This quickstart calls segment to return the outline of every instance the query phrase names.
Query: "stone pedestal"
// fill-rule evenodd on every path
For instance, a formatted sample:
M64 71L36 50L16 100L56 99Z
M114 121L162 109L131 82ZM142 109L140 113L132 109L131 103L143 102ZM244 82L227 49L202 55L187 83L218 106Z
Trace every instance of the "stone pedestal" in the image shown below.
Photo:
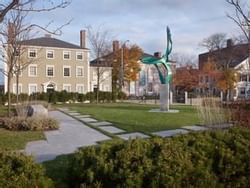
M161 84L160 87L160 111L169 111L169 84Z

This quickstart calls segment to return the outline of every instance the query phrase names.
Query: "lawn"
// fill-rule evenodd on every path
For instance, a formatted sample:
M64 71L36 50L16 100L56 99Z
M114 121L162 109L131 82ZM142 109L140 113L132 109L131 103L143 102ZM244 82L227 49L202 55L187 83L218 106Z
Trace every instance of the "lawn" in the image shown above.
M180 110L180 113L153 113L148 111L151 109L159 108L159 106L151 105L138 104L118 103L113 104L74 104L66 106L73 110L75 110L83 114L90 114L95 118L99 120L107 121L111 122L118 127L124 129L129 132L139 131L147 133L163 130L172 129L178 128L183 126L190 125L199 124L200 122L195 108L191 106L174 106L171 108Z
M0 149L6 149L15 150L24 149L27 142L35 140L38 140L45 139L44 135L42 131L9 131L5 129L1 128L0 129Z
M42 131L10 131L3 128L0 128L0 149L4 149L15 150L24 149L27 142L35 140L38 140L45 139L44 135ZM1 106L0 109L0 116L5 116L7 111L7 107L3 106Z

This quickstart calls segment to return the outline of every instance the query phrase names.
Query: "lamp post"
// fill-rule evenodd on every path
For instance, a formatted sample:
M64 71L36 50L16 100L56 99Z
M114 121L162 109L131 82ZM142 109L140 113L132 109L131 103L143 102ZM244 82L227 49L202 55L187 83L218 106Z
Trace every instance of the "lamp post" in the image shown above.
M121 49L121 65L120 70L121 68L120 73L120 86L121 92L123 90L124 82L124 47L126 47L126 43L130 41L128 40L127 40L122 44Z

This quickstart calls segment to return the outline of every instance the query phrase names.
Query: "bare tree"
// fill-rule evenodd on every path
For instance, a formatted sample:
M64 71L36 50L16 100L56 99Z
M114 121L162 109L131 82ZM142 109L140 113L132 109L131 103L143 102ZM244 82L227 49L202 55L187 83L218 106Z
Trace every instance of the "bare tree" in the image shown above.
M54 2L53 0L47 1L40 1L40 6L38 7L34 6L37 1L38 3L38 0L10 0L12 1L7 1L0 3L0 22L2 22L8 13L12 10L16 10L26 12L39 12L50 11L54 10L58 8L64 8L68 6L71 2L70 0L61 0L60 2L55 0Z
M96 99L97 103L99 102L99 98L100 84L106 80L107 76L105 76L106 72L108 72L110 66L109 64L109 60L105 59L104 57L111 52L111 43L112 39L110 31L103 29L100 25L96 30L89 26L87 28L88 36L87 34L88 38L91 48L91 55L93 59L95 59L94 65L95 69L94 73L96 77L97 82L96 87ZM107 77L111 77L111 75L110 75Z
M10 109L11 101L10 90L11 92L10 85L14 75L16 76L17 98L18 103L18 85L20 72L28 66L31 62L26 60L22 60L22 55L26 50L22 45L22 41L29 39L31 31L35 29L38 30L42 30L48 33L58 35L62 33L61 29L65 26L69 24L69 22L53 30L49 30L48 27L51 22L44 27L37 24L32 23L32 24L25 23L25 19L30 11L50 11L60 7L61 8L63 7L56 5L50 8L46 8L38 9L32 8L35 1L33 0L25 1L18 1L17 5L13 6L11 10L8 10L9 15L4 14L5 18L2 20L1 27L0 35L1 41L3 47L1 50L2 60L6 65L7 69L5 69L4 73L7 78L8 108L8 116L10 116ZM0 6L4 7L4 5L0 5ZM22 7L20 2L22 2Z
M236 0L226 0L227 3L233 7L235 11L234 14L227 14L227 16L235 22L239 27L247 39L248 42L250 42L250 5L248 1Z
M226 34L224 33L215 33L208 37L203 39L199 45L206 48L209 51L213 51L218 50L224 47L226 43Z
M178 67L188 66L192 66L194 68L198 67L197 66L197 58L194 54L186 53L174 53L172 54L171 55L171 60L175 61Z

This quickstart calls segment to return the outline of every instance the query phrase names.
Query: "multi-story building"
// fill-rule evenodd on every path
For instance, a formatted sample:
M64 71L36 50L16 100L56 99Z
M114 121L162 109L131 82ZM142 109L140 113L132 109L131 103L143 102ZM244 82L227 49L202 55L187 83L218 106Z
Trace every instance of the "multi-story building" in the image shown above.
M199 55L199 67L200 73L199 84L201 92L202 93L213 95L219 94L221 91L217 86L216 80L213 74L214 71L221 72L227 69L235 70L235 76L237 81L234 84L234 88L230 91L228 90L225 97L227 97L231 99L235 98L239 98L246 97L250 96L250 72L249 65L250 47L249 43L244 44L240 44L234 45L231 39L228 39L226 47L221 49L209 52L204 53ZM210 65L207 68L206 65Z
M89 63L90 51L86 46L86 34L83 29L80 33L80 46L73 44L54 38L49 35L45 35L45 37L22 41L20 46L23 51L20 55L22 60L20 64L21 70L18 81L18 89L16 88L17 83L15 74L11 83L11 92L14 93L18 90L18 93L26 93L31 94L37 92L47 92L53 90L60 91L65 90L68 92L72 92L85 93L92 90L91 88L91 84L94 80L94 72L95 67L90 67ZM105 90L111 91L111 79L109 84L110 88L104 87ZM7 79L5 76L5 93L7 90ZM5 67L6 71L8 68L6 65Z

